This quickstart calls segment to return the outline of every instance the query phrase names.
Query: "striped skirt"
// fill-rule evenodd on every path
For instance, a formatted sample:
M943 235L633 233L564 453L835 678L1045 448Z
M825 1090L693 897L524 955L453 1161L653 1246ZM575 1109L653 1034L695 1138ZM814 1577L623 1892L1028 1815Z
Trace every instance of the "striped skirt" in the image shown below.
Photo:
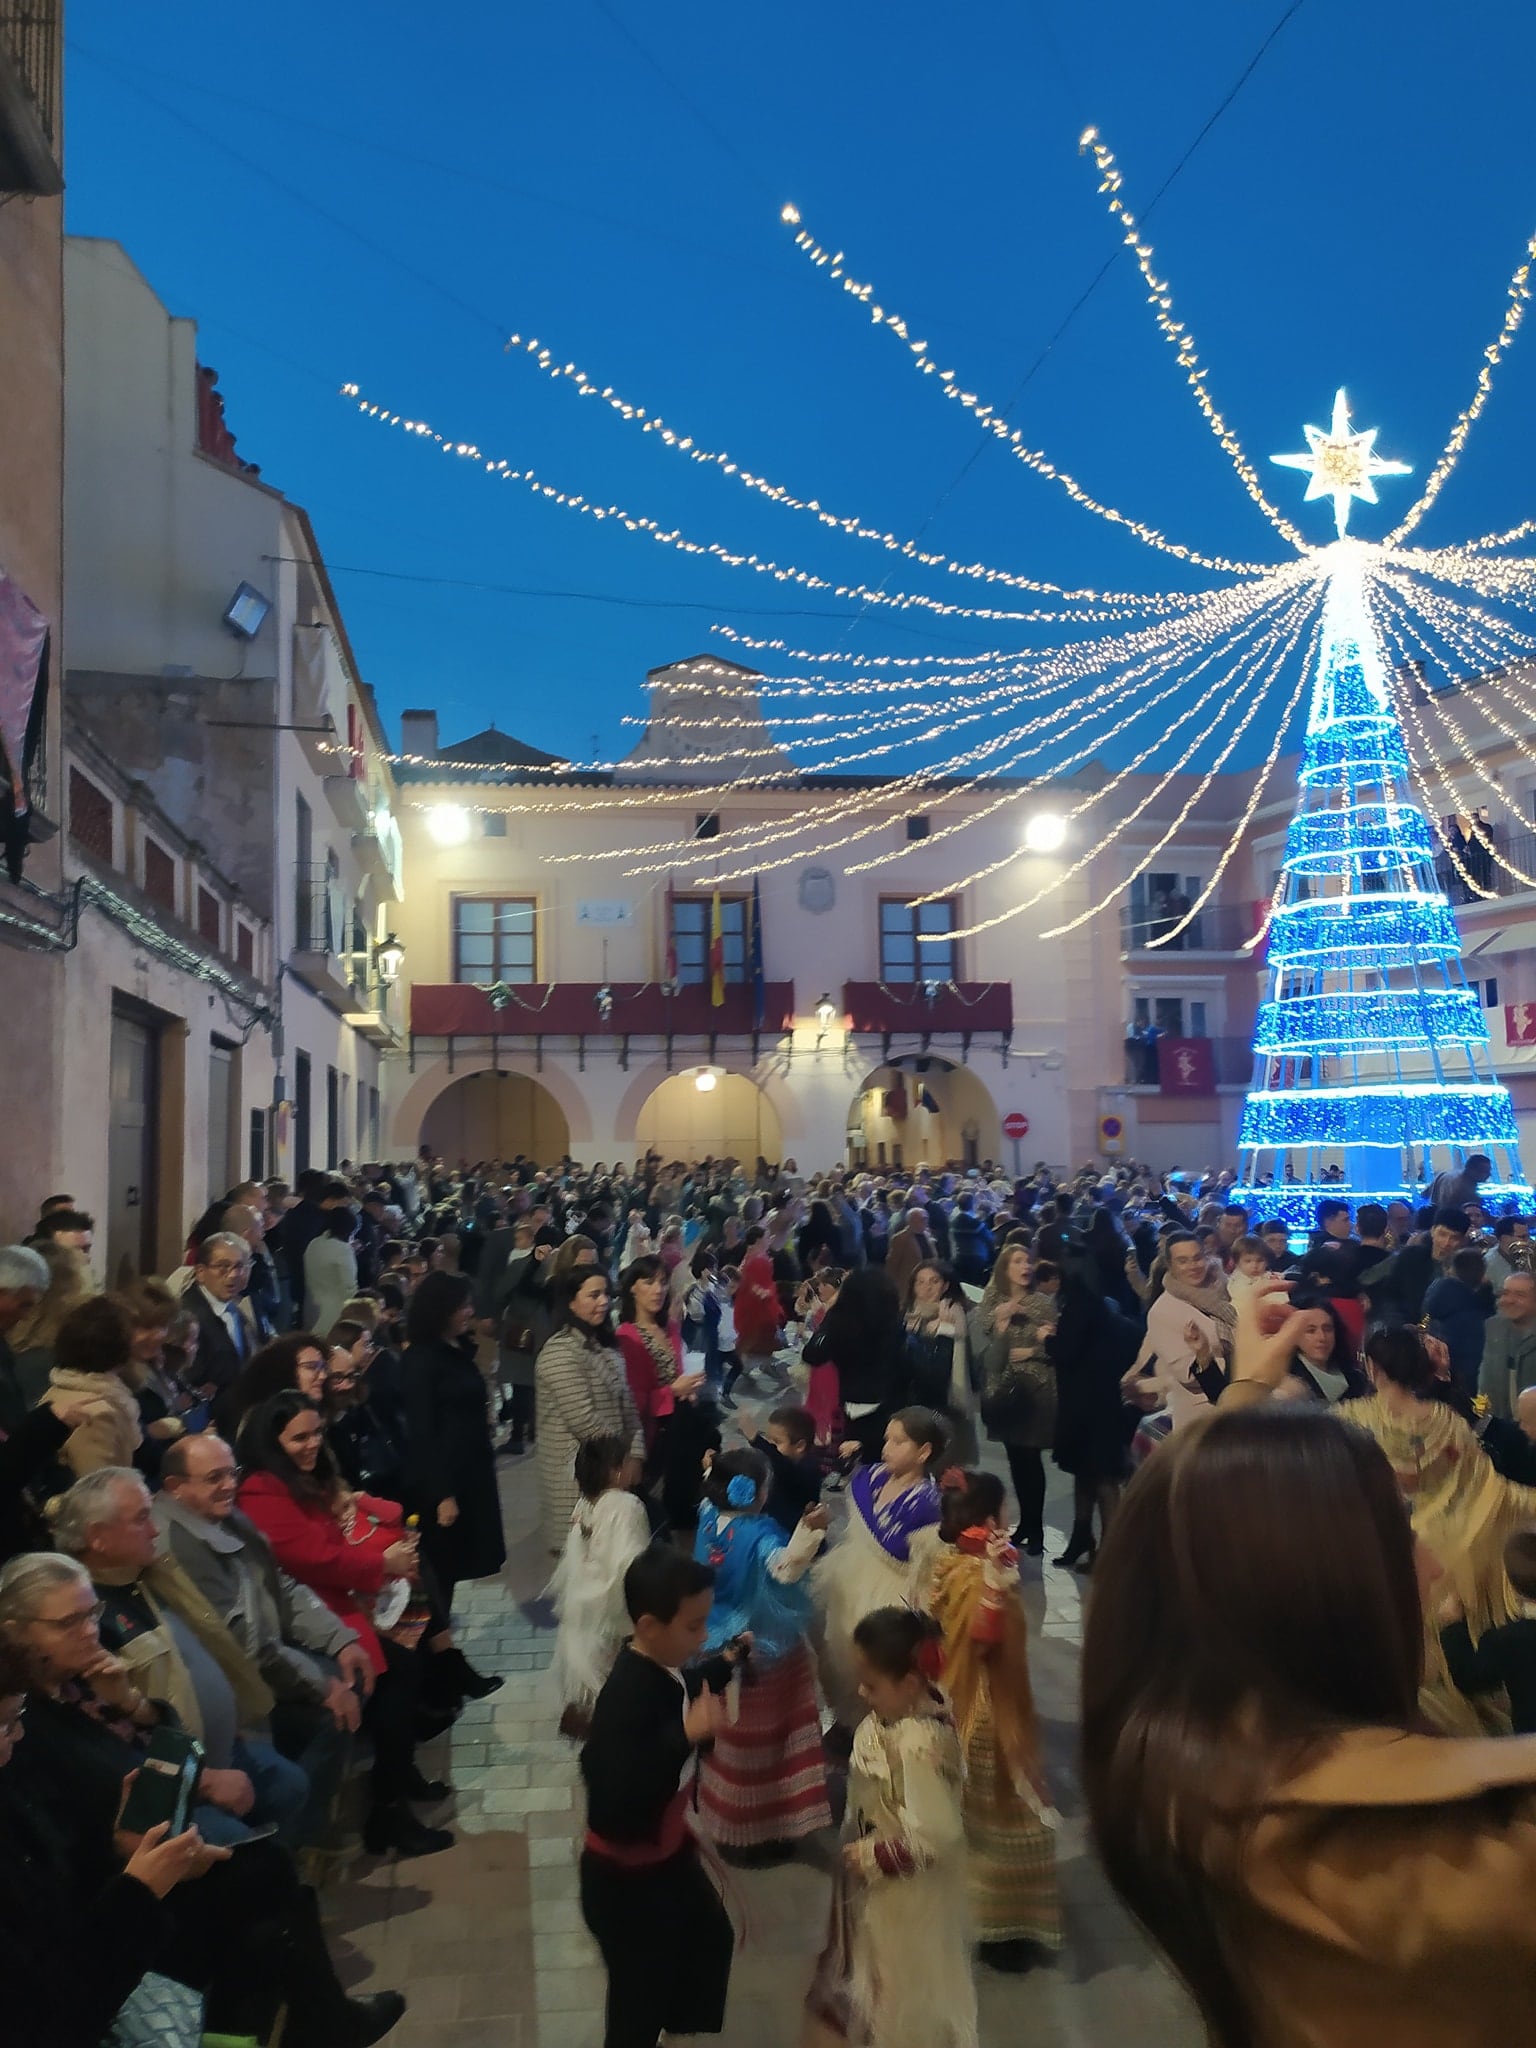
M969 1864L970 1905L976 1940L985 1943L1026 1939L1050 1950L1060 1950L1063 1940L1056 1876L1054 1834L1017 1793L998 1756L991 1714L981 1715L967 1746L963 1808Z
M811 1659L803 1642L784 1657L755 1671L740 1688L738 1718L725 1726L700 1764L697 1824L702 1835L726 1847L747 1848L800 1839L830 1825L820 1720Z

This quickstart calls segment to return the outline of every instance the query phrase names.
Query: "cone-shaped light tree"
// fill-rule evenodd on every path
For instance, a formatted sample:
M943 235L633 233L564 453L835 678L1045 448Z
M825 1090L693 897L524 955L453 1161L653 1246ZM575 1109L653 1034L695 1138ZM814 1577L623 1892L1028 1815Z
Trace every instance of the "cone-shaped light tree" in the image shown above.
M1275 459L1310 471L1309 497L1332 495L1339 538L1327 551L1328 578L1300 776L1300 801L1289 830L1268 940L1268 985L1255 1028L1254 1077L1241 1124L1238 1200L1257 1217L1310 1226L1320 1195L1365 1200L1413 1199L1428 1177L1482 1152L1494 1166L1483 1193L1491 1202L1528 1201L1510 1095L1495 1077L1484 1010L1466 982L1455 915L1437 881L1427 819L1409 795L1409 763L1384 652L1366 599L1365 546L1344 536L1352 497L1376 500L1372 477L1403 472L1373 455L1374 433L1353 434L1343 392L1338 393L1331 431L1307 428L1308 455Z

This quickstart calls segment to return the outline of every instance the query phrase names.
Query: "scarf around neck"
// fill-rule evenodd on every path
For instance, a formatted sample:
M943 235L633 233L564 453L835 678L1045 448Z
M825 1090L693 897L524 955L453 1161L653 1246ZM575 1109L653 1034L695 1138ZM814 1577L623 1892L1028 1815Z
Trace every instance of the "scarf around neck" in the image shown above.
M1224 1339L1229 1343L1235 1333L1236 1311L1229 1297L1224 1279L1200 1286L1192 1286L1176 1280L1170 1272L1164 1279L1164 1293L1204 1315L1217 1325Z

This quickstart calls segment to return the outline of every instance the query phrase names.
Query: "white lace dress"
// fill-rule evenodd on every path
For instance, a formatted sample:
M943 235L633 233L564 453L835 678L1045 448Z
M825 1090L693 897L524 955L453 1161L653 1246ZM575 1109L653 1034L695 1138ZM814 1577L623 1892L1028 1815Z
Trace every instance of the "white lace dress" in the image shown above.
M635 1495L615 1487L604 1492L595 1502L581 1498L573 1512L568 1536L548 1589L560 1624L551 1665L562 1705L589 1711L608 1676L620 1647L632 1629L623 1598L623 1579L630 1564L650 1543L651 1533L643 1504Z

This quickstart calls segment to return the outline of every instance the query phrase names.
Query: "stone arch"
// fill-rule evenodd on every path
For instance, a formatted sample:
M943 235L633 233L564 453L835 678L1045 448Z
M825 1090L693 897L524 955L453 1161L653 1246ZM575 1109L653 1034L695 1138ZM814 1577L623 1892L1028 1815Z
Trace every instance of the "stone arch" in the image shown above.
M394 1150L415 1153L432 1106L458 1083L498 1072L532 1083L550 1097L565 1120L567 1141L562 1150L593 1142L593 1122L589 1106L570 1075L556 1062L548 1062L541 1073L532 1058L504 1052L494 1063L485 1055L457 1061L451 1072L445 1060L438 1060L418 1073L395 1108L390 1122Z
M846 1118L850 1163L874 1171L899 1164L909 1169L923 1162L937 1169L950 1161L964 1165L1001 1157L1001 1117L987 1084L973 1068L938 1055L902 1053L868 1070L853 1095ZM906 1104L906 1117L892 1117L887 1106L899 1076ZM932 1112L921 1105L924 1092L938 1105Z
M691 1061L669 1070L662 1059L652 1059L633 1073L615 1111L614 1130L619 1151L631 1153L639 1149L642 1113L655 1095L670 1082L687 1081L704 1061ZM756 1089L771 1117L774 1145L792 1152L802 1137L797 1105L778 1071L760 1072L732 1067L718 1060L712 1064L722 1076ZM764 1137L766 1143L771 1128L765 1118ZM783 1156L777 1149L769 1157Z

